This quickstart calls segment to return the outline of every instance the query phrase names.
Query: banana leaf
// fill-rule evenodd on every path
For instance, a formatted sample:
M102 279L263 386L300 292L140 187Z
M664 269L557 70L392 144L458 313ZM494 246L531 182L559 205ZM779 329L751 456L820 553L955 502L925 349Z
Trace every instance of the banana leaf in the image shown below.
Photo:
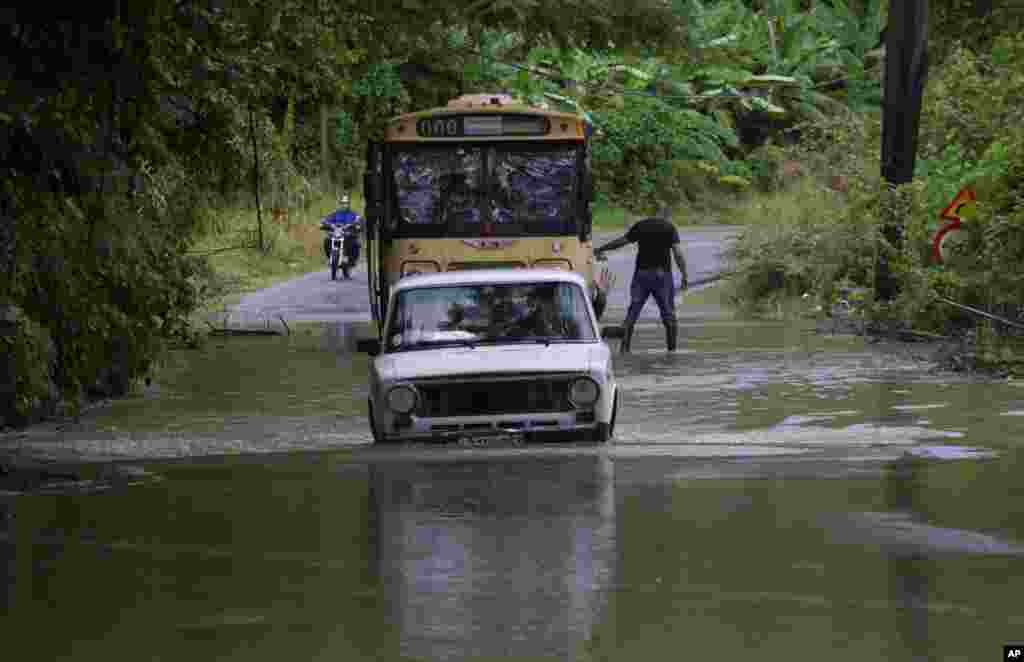
M789 111L763 98L754 96L748 96L740 99L740 103L742 107L751 112L763 113L773 118L778 119L786 118L789 114Z

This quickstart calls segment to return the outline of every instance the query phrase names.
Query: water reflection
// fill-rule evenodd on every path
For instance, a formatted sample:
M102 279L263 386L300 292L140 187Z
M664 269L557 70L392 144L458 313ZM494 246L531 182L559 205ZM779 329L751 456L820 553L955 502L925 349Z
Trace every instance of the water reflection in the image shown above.
M897 629L912 660L932 660L929 630L929 613L928 609L930 574L929 560L919 547L888 546L887 552L893 602L901 608L898 618L901 623ZM883 489L886 505L890 511L907 514L912 520L923 520L921 493L923 486L922 472L925 460L908 453L889 465L884 478Z
M601 621L615 556L615 509L613 463L608 457L591 457L555 462L467 462L428 464L385 463L371 466L371 501L377 530L374 538L387 620L397 627L402 655L435 660L466 656L554 655L575 657L581 654L597 622Z
M371 335L366 328L368 325L364 323L348 322L333 322L322 324L320 349L326 352L337 353L355 353L357 339Z

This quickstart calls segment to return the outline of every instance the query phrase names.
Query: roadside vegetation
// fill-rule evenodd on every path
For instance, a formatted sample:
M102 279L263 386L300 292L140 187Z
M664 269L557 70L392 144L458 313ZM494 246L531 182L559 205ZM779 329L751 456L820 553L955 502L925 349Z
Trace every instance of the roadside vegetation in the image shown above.
M730 284L732 301L757 314L779 309L781 302L802 301L802 310L851 315L865 328L880 331L918 331L922 337L935 336L958 339L962 350L952 354L951 366L1021 372L1024 365L1020 330L949 304L949 300L1024 324L1024 179L1024 140L1021 84L1024 80L1024 42L1020 35L1021 16L999 10L986 21L966 21L972 41L950 43L939 49L926 92L914 182L891 191L879 177L880 124L874 113L857 114L838 126L820 123L795 146L783 150L785 159L800 163L820 191L841 175L844 193L828 195L831 205L805 191L797 198L810 204L775 211L787 223L752 226L736 249L734 276ZM948 264L933 264L930 241L939 224L939 213L964 186L973 186L978 196L976 215L965 221L966 237ZM892 302L875 301L875 266L878 255L887 258L899 282L899 296ZM895 247L880 233L880 218L903 218L903 244Z
M265 288L298 275L323 268L323 233L319 228L320 220L338 208L338 198L331 192L321 192L298 207L288 209L285 214L265 214L264 235L264 251L257 248L256 212L248 205L225 207L209 212L213 226L200 235L191 250L191 254L201 258L206 271L199 281L203 303L197 313L204 314L236 304L242 295ZM350 196L353 209L362 210L362 195L357 193Z
M3 348L0 418L20 422L44 414L62 400L73 407L86 396L122 394L168 347L193 343L205 330L198 317L255 289L320 266L318 219L335 210L337 192L358 192L365 144L393 114L444 104L459 94L491 89L588 116L596 129L592 158L597 186L596 229L617 231L663 204L674 206L678 224L721 223L750 226L737 251L730 301L750 311L774 310L781 299L804 296L827 311L841 294L871 290L875 256L889 253L903 288L900 300L885 308L865 299L862 315L944 333L974 320L934 302L933 292L969 305L1007 311L1021 302L1023 259L1021 94L1024 53L1020 16L998 2L987 18L973 18L974 0L935 4L930 29L933 61L920 143L918 180L896 193L883 193L878 174L881 39L887 3L880 0L680 0L673 2L586 0L491 4L460 0L437 5L416 1L365 3L300 0L193 3L124 1L94 6L88 16L20 13L3 26L11 75L2 81L0 121L0 338ZM978 184L978 214L970 224L969 259L944 269L927 265L925 247L939 210L961 185ZM892 204L904 209L906 241L898 251L881 241L877 223Z

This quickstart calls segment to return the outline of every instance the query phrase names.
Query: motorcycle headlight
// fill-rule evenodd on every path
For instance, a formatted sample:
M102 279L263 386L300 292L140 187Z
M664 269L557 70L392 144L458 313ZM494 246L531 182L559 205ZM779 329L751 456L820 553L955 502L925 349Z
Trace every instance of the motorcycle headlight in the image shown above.
M600 389L596 381L589 377L582 377L574 380L571 385L569 394L569 398L572 404L577 407L587 407L596 403L600 393Z
M393 411L400 414L409 414L414 410L418 401L418 395L415 389L409 385L399 385L390 389L387 395L386 401L389 408Z

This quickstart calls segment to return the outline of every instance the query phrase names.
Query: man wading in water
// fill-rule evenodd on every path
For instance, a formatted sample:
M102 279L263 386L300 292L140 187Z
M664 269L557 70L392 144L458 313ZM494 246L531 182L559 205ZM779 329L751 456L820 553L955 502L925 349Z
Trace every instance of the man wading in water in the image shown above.
M681 274L680 291L685 290L688 284L685 260L681 248L678 232L671 222L671 209L664 206L656 217L648 218L635 223L624 236L596 249L594 254L599 257L603 252L616 249L630 243L638 243L636 266L630 289L631 301L624 324L624 334L620 348L621 353L629 352L635 323L648 297L652 295L657 303L665 330L668 351L676 351L678 329L674 307L675 287L673 281L670 259L671 254Z

